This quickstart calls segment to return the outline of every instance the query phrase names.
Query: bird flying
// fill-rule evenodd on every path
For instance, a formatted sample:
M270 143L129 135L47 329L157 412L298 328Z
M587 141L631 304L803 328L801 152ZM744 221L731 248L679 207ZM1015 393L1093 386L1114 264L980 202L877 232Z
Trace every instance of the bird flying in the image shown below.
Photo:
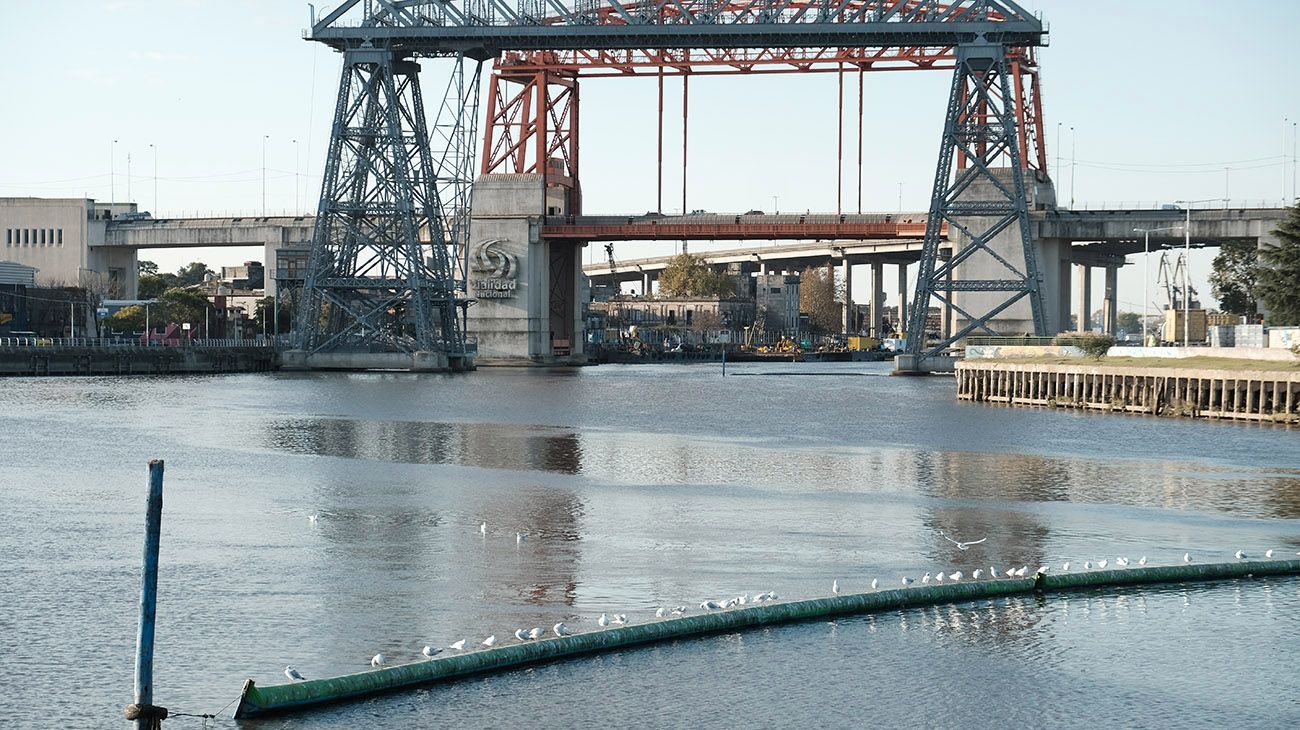
M939 533L943 538L952 543L960 550L964 551L969 549L970 546L982 543L986 541L987 537L971 541L959 541L947 536L943 531L939 531Z

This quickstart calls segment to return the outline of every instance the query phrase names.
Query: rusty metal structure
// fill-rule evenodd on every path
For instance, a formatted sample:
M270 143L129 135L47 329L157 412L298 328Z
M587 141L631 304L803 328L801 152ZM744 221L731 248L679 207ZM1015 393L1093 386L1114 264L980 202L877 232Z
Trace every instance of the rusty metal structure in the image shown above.
M433 302L418 309L422 318L454 309L463 287L479 101L476 81L485 61L493 60L478 173L538 173L561 204L547 214L582 214L579 155L580 82L583 77L655 76L658 80L658 210L663 212L664 98L668 79L681 79L683 168L686 164L689 80L692 75L798 73L836 73L839 81L838 169L843 170L846 135L844 120L845 85L857 77L857 209L860 214L866 72L948 70L954 74L954 98L950 101L926 236L928 263L914 299L914 315L924 316L932 297L952 296L944 274L954 263L938 264L940 232L963 215L963 229L979 247L1008 225L999 218L986 233L970 228L971 208L957 206L956 197L977 178L992 180L991 165L1002 161L1018 168L1013 187L1005 192L1021 229L1027 230L1023 174L1047 175L1036 46L1046 45L1045 24L1011 0L648 0L346 0L313 22L308 37L344 54L345 76L364 59L389 58L376 66L352 107L385 106L387 90L415 77L415 58L452 58L456 63L435 128L448 131L414 157L431 156L435 177L400 181L392 210L369 211L375 215L405 215L401 201L423 201L428 209L422 241L409 242L413 225L387 226L382 237L342 224L332 228L321 221L365 214L365 201L342 198L328 176L323 189L301 322L323 324L308 340L340 343L337 330L349 324L324 322L319 304L334 272L347 269L351 250L393 250L411 263L393 269L437 282L435 298L410 295L420 287L398 281L381 301ZM332 145L363 135L391 151L405 150L400 124L375 133L348 126L349 100L341 92ZM353 318L351 346L410 346L413 342L373 332L365 318ZM1012 295L1037 300L1037 275L1028 241ZM455 347L455 322L424 330L446 333L442 345ZM1012 285L1001 280L959 284L993 292ZM448 252L430 258L462 263L428 269L425 264L434 248ZM837 184L837 214L846 213L842 171ZM964 311L980 325L992 315ZM332 177L346 172L332 162L326 169ZM914 338L914 349L927 347L923 337ZM683 173L682 210L688 210Z

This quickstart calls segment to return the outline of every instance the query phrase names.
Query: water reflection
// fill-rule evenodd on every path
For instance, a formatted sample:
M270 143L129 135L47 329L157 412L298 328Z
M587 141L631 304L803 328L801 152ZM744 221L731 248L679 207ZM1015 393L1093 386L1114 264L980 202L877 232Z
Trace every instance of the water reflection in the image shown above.
M365 420L334 418L294 418L274 420L265 425L263 439L268 447L293 453L414 464L454 464L490 468L575 474L581 471L582 451L577 434L571 430L541 426L519 426L508 424Z

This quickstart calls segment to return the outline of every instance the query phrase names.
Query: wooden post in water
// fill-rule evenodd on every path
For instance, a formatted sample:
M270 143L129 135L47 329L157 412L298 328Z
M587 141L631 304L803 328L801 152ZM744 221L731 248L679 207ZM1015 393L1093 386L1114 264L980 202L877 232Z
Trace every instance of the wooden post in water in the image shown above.
M153 654L155 627L157 580L161 522L164 464L163 460L152 460L149 464L149 478L146 516L138 631L134 681L134 704L126 709L127 719L134 719L137 730L150 730L158 728L167 715L166 709L153 706Z

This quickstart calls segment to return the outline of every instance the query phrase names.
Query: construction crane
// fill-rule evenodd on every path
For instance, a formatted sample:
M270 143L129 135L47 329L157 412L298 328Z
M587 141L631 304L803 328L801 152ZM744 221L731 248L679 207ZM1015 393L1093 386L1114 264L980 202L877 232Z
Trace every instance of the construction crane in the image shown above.
M1161 252L1158 269L1157 286L1164 289L1166 298L1165 309L1198 308L1200 306L1195 288L1190 285L1189 279L1186 274L1187 263L1185 254L1178 253L1171 267L1168 252ZM1187 306L1183 303L1186 295L1183 287L1184 283L1190 295Z

